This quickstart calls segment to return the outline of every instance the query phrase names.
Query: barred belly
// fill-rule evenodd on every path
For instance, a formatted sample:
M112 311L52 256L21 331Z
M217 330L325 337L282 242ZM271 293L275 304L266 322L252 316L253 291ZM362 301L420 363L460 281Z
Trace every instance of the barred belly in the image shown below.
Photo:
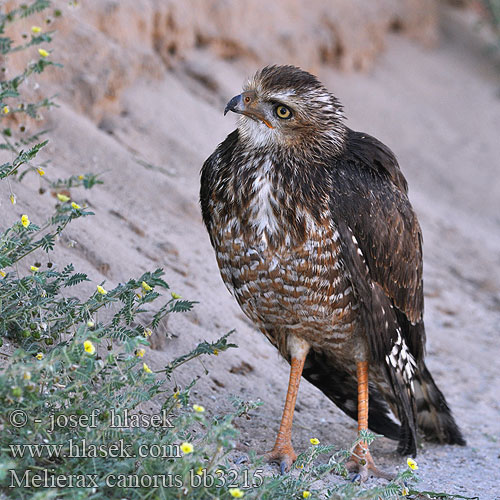
M351 285L340 255L339 233L331 226L331 220L314 222L309 217L307 230L302 241L294 241L288 234L279 245L272 244L272 235L265 231L235 231L239 225L233 221L221 226L216 236L217 258L223 280L246 314L286 356L286 339L291 332L304 339L315 349L337 351L352 347L358 324L358 308Z

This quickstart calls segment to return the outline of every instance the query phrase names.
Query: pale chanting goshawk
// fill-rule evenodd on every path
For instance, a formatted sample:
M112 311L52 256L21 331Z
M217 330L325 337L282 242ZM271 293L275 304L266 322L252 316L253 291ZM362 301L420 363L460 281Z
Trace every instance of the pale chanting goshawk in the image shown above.
M358 421L358 430L369 429L398 441L401 454L417 454L417 432L442 443L465 444L444 397L424 363L425 332L423 318L422 251L421 229L408 198L406 181L391 150L372 136L351 130L344 123L341 104L313 75L293 66L269 66L258 72L246 85L243 92L230 100L225 110L241 114L237 127L204 163L201 175L201 199L202 215L212 243L223 280L243 310L291 365L289 387L276 443L268 458L279 462L283 472L297 459L291 441L292 420L301 375L311 382L347 414ZM366 442L361 442L354 450L347 467L363 481L371 474L388 477L375 466Z

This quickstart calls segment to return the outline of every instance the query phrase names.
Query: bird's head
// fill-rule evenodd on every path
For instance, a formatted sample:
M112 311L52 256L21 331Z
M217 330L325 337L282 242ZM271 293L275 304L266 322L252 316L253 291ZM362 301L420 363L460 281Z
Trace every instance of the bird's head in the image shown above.
M232 98L228 103L224 112L232 111L241 115L238 128L242 139L248 141L253 147L268 147L279 146L295 148L304 148L319 144L339 150L342 146L346 129L343 123L342 107L338 101L319 81L315 76L294 66L268 66L256 73L245 86L242 93Z

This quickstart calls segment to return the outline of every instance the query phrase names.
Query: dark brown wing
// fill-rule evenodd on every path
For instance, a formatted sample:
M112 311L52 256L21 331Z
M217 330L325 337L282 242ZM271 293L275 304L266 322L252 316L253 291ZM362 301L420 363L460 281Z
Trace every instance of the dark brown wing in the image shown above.
M407 183L392 152L376 139L368 135L348 130L345 153L335 160L331 173L332 179L331 212L341 237L342 257L351 276L352 286L360 304L360 311L370 351L370 359L384 370L392 389L399 419L401 423L398 450L403 453L416 454L416 407L413 388L416 366L423 356L425 341L425 331L423 322L422 247L421 230L407 196Z
M410 351L416 359L420 359L423 353L425 341L425 331L423 325L422 241L420 226L407 196L407 184L393 153L378 140L368 135L349 130L344 155L337 160L332 172L333 191L331 201L332 215L339 224L345 244L346 259L363 280L363 274L368 276L367 286L373 283L371 295L385 295L394 309L397 320ZM386 332L383 342L386 346L379 345L380 356L385 355L393 346L394 332ZM380 318L384 325L372 334L384 337L385 318ZM355 283L358 289L364 286L359 283Z

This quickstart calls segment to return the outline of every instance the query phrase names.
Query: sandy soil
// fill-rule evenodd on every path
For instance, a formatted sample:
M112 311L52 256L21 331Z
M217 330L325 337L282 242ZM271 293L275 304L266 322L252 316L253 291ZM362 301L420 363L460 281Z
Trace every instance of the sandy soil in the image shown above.
M497 343L500 314L500 173L499 152L500 108L498 75L478 47L463 40L463 26L454 19L447 19L439 46L431 51L393 34L373 70L366 74L345 74L323 66L318 72L322 80L344 103L350 126L378 137L394 150L410 183L410 195L424 232L426 316L429 367L448 400L469 444L464 448L423 444L418 456L420 488L479 497L483 500L499 499L500 465L500 399L497 387L500 368ZM97 215L71 225L57 250L58 262L74 261L76 269L89 270L93 283L88 285L89 292L102 278L114 284L152 268L165 267L171 288L185 297L200 302L193 312L172 317L164 328L171 338L156 337L156 349L147 354L153 367L160 367L178 353L185 352L203 339L213 339L234 328L233 340L241 347L204 363L211 373L198 382L194 398L214 412L229 408L229 395L265 402L262 408L237 424L242 434L237 452L270 450L277 431L288 378L288 368L262 334L249 323L223 285L198 208L199 171L203 161L234 127L234 117L221 115L225 102L238 92L244 79L258 68L221 61L205 51L198 51L186 62L165 73L163 78L136 82L122 96L125 112L106 115L97 126L66 104L49 113L49 125L56 127L47 152L55 159L47 174L54 178L89 171L103 172L104 185L91 193L75 192L73 196L87 202ZM319 391L304 381L300 390L294 426L294 445L299 452L307 447L310 436L339 447L349 445L355 437L355 423L331 404ZM39 180L33 177L13 186L19 201L11 208L5 186L0 186L1 210L9 224L22 213L37 214L55 204L49 193L37 195ZM406 464L395 452L395 443L381 438L371 450L381 466L394 471ZM194 368L179 377L188 381Z

